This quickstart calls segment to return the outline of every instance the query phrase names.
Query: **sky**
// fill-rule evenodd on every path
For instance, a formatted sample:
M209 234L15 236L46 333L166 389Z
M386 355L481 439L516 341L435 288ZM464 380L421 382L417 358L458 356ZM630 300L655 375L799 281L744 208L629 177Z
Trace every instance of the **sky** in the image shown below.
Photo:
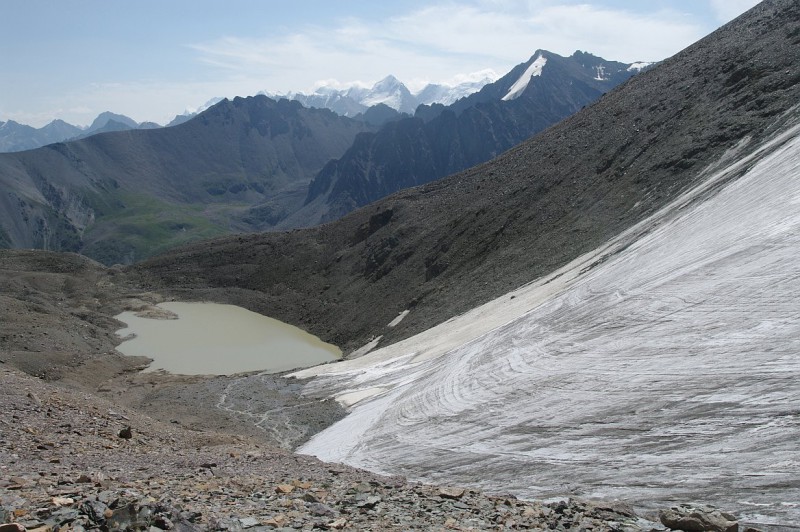
M580 49L613 61L662 61L757 4L759 0L395 0L387 3L370 0L297 0L290 2L251 0L0 0L0 121L13 120L39 128L57 117L75 125L88 125L103 110L124 114L138 121L168 122L178 114L193 110L215 97L251 96L261 92L312 91L321 84L370 85L391 73L415 91L428 82L454 84L488 70L501 76L542 48L566 56Z

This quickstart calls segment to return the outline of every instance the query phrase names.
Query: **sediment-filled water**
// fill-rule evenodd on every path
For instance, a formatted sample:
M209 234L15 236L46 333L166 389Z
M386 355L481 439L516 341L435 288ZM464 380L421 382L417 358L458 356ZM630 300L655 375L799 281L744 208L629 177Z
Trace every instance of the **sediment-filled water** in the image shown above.
M261 370L276 372L312 366L341 358L341 351L335 346L323 342L318 338L298 328L237 306L209 303L168 302L157 306L176 315L177 319L160 319L140 316L133 312L125 312L116 317L129 326L117 332L122 337L134 335L118 346L118 350L127 355L149 356L153 361L148 370L163 370L178 374L230 374Z

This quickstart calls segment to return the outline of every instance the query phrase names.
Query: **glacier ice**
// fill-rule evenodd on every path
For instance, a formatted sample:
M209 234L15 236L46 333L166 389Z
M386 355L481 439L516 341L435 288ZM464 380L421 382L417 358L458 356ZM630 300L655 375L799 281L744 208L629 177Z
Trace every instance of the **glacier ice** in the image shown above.
M758 519L800 522L800 296L800 127L794 127L744 158L728 157L720 161L704 182L590 256L583 257L563 270L567 275L541 280L444 324L436 330L352 360L299 372L304 376L317 375L308 386L309 392L348 398L353 407L348 417L315 436L299 452L416 480L465 485L532 498L571 495L627 499L644 508L694 501L712 503Z

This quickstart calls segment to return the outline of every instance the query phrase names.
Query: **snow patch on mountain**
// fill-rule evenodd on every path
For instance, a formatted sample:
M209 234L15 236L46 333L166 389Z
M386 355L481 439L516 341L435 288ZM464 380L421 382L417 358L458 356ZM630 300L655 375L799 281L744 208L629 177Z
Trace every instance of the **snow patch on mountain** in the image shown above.
M595 67L596 74L594 78L595 80L600 81L606 81L608 78L605 72L605 68L603 65L599 65Z
M653 62L636 62L631 64L630 64L628 68L626 69L629 71L634 71L638 72L654 64Z
M541 53L528 67L522 75L510 88L507 94L502 99L504 102L518 98L524 91L533 77L540 76L547 60Z

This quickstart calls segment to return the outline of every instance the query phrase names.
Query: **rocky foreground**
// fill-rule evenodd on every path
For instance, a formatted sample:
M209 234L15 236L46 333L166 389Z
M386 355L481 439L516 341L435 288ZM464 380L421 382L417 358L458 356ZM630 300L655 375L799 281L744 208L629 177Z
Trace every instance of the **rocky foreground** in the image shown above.
M521 501L511 496L491 496L468 489L411 484L399 477L384 477L340 465L327 464L311 457L294 455L240 435L187 430L175 424L162 423L83 392L68 389L34 378L6 366L0 369L0 522L3 532L18 530L167 530L500 530L515 529L619 531L664 530L663 526L638 516L624 503L570 500L546 502ZM735 523L719 518L724 527L703 529L736 530Z
M684 530L736 530L730 518L706 509L686 518L667 513L639 516L623 503L573 500L533 502L451 487L424 486L290 453L280 447L291 448L342 415L330 402L298 398L291 381L266 375L202 378L136 372L144 361L121 356L116 351L116 312L148 308L161 297L123 284L115 273L75 255L22 251L0 251L0 528L0 532L17 532L17 524L30 530L257 530L261 529L312 530L498 530L511 529L576 530L665 530L660 518Z

